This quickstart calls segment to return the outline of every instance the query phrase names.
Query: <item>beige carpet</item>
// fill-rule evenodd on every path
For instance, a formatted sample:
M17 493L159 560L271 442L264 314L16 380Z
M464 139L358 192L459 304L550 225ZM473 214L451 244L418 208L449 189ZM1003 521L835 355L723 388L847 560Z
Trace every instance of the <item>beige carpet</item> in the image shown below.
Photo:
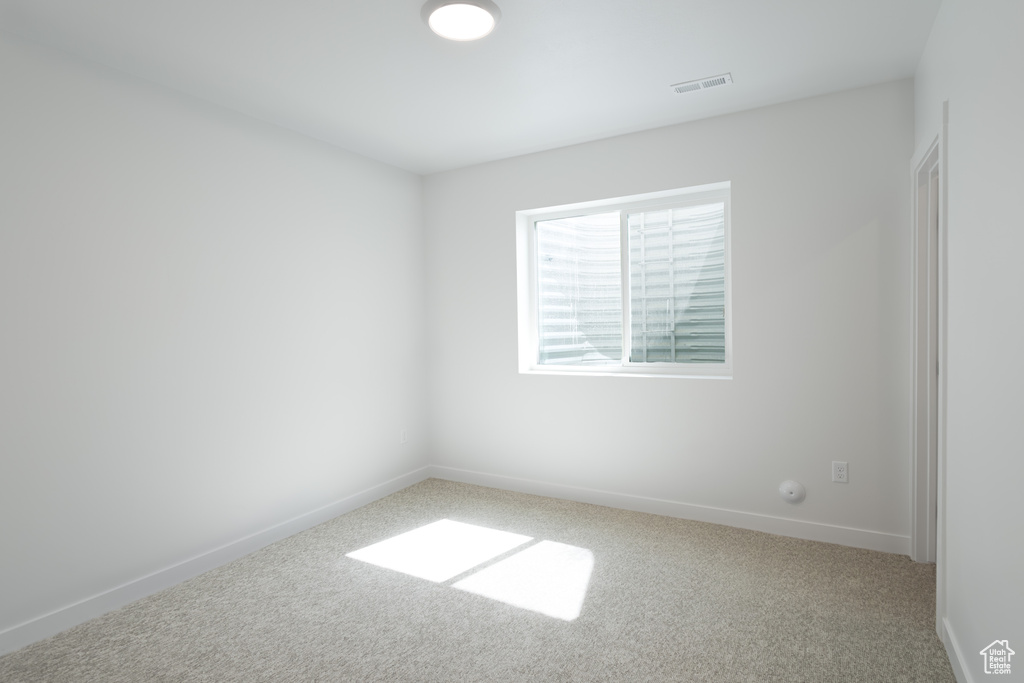
M180 681L662 681L953 682L953 674L934 629L934 566L913 563L906 557L430 479L208 573L0 659L0 682ZM569 621L454 588L454 584L516 556L527 544L440 583L349 558L346 554L442 519L508 532L592 552L593 565L578 618Z

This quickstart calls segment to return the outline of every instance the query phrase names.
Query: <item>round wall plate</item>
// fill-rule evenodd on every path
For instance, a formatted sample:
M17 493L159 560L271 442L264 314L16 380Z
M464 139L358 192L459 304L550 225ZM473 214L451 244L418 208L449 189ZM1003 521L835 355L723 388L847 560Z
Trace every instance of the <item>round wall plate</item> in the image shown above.
M798 503L804 500L806 493L805 487L798 482L791 480L786 480L781 483L779 487L779 492L781 497L788 502L793 503Z

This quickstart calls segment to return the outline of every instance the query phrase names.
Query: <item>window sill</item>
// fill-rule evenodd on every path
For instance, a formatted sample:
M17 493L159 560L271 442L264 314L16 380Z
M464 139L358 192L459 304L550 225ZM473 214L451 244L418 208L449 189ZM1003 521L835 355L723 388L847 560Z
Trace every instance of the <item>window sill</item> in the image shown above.
M689 367L685 368L618 366L609 366L605 367L597 366L584 367L576 366L555 367L549 366L533 366L520 369L520 374L535 375L630 377L725 380L733 379L732 369L719 367L707 370Z

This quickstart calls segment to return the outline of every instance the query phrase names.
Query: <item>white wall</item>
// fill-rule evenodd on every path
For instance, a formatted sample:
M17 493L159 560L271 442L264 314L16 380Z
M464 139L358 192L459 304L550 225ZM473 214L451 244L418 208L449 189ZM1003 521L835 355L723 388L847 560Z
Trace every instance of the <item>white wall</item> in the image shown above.
M0 632L422 467L422 257L419 177L124 76L3 38L0 58L0 465ZM411 443L398 446L399 426L410 429Z
M941 567L939 592L946 595L946 627L952 637L947 645L963 670L961 680L983 680L981 649L996 639L1007 639L1017 654L1012 663L1014 674L1003 680L1024 680L1024 500L1020 493L1024 472L1024 443L1021 436L1024 375L1024 274L1024 232L1020 196L1024 183L1024 133L1022 129L1024 62L1024 4L1016 0L945 0L916 74L917 144L928 145L940 129L942 102L949 101L948 177L948 393L945 561Z
M906 552L909 529L909 163L913 149L913 88L909 80L640 133L429 176L424 181L431 371L429 389L430 458L448 475L540 490L514 477L555 485L542 489L571 496L570 486L750 513L709 518ZM607 377L530 376L517 374L515 211L694 185L731 180L735 377L731 380ZM782 501L776 487L789 477L806 484L807 500L797 507ZM850 462L850 484L831 483L831 460ZM777 516L831 527L774 524L751 515ZM867 531L853 539L834 527L850 527Z

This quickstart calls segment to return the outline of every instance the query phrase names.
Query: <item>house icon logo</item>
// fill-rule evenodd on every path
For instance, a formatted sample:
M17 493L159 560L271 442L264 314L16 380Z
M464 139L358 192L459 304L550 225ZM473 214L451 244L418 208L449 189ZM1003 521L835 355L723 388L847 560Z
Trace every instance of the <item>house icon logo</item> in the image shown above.
M1011 657L1016 653L1009 646L1007 640L996 640L989 645L980 652L984 659L984 674L1011 674Z

